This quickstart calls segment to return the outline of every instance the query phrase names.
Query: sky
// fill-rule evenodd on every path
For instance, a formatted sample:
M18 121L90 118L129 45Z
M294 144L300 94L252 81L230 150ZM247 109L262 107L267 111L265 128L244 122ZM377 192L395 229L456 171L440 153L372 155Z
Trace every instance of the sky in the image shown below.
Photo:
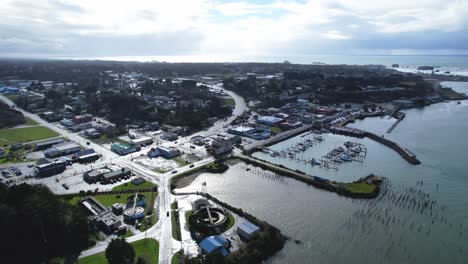
M221 55L225 56L337 54L394 55L455 55L468 54L468 0L281 0L273 1L179 0L70 0L66 1L58 0L0 0L0 57L43 57L146 56Z

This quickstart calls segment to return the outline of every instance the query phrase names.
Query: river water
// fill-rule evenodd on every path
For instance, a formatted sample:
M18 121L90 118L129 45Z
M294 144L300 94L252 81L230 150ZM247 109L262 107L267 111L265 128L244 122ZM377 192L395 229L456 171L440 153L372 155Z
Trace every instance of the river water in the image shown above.
M356 200L342 197L266 171L241 163L234 165L226 172L219 175L203 174L183 191L202 190L202 182L207 182L206 191L220 199L244 210L276 226L289 237L301 240L303 244L287 243L284 249L267 262L276 264L288 263L468 263L468 158L466 154L468 147L468 101L435 104L425 108L408 110L406 117L390 134L385 133L395 120L384 118L371 118L349 125L384 135L410 149L422 161L422 165L410 165L395 152L380 144L367 139L358 140L342 136L324 135L325 140L299 155L303 159L317 158L348 140L359 142L367 148L367 154L363 161L343 164L336 170L321 169L299 161L269 155L261 152L253 155L259 158L334 180L351 181L371 173L384 176L388 179L379 198L372 200ZM270 147L280 151L313 135L299 136ZM468 83L443 83L457 90L468 92Z

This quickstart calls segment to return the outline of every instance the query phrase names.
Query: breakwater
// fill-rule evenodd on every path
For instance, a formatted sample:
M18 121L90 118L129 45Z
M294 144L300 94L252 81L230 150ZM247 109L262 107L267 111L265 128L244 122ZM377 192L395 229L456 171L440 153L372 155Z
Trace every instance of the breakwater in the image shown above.
M380 191L383 179L374 175L370 175L351 183L345 183L332 181L316 176L310 176L298 170L294 171L284 167L269 163L265 161L242 155L239 155L234 157L237 158L248 164L254 165L263 169L271 171L280 175L292 178L317 188L329 191L345 197L363 199L372 199L377 197ZM368 184L375 187L372 191L364 192L356 191L349 187L355 184Z

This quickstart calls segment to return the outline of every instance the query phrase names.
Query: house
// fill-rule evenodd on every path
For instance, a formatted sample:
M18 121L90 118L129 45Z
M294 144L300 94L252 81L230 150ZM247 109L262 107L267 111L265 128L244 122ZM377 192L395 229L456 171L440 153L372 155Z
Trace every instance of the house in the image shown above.
M155 149L160 153L160 156L165 157L163 158L170 159L176 157L180 155L180 151L177 149L173 147L169 147L159 146Z
M250 240L255 234L260 232L260 228L252 223L248 221L246 221L237 226L237 232L240 237L246 240Z
M59 123L65 127L71 127L76 125L76 123L69 119L64 119L59 122Z
M212 155L217 156L218 156L230 153L233 149L233 142L229 139L216 138L212 143L208 150Z
M80 124L82 123L86 123L92 121L93 117L93 116L89 114L84 114L86 115L78 115L73 118L73 122Z
M205 254L209 254L218 251L224 256L225 256L229 255L229 251L227 250L229 247L229 241L225 238L221 236L210 236L201 241L199 245Z
M164 133L161 138L165 140L172 141L173 141L177 140L178 136L177 134L169 132L165 133Z

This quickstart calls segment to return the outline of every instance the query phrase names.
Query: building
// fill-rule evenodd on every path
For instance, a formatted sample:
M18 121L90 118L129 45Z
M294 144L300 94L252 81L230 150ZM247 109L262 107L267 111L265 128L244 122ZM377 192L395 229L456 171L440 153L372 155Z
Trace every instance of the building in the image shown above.
M287 129L292 129L301 127L303 124L302 122L298 121L293 122L291 121L287 121L282 123L279 125L279 127Z
M102 182L107 183L112 182L110 181L117 180L123 178L128 177L131 175L131 171L127 168L121 168L121 169L106 173L102 175L101 180Z
M66 155L69 155L80 151L81 150L81 146L74 142L63 142L65 143L56 144L54 145L50 148L44 151L44 155L49 158L53 158Z
M177 134L169 132L165 133L164 133L161 138L165 140L172 141L173 141L177 140L178 136Z
M177 149L173 147L169 147L159 146L155 149L159 152L160 156L165 157L163 158L169 159L174 158L180 155L180 151Z
M45 159L40 159L36 164L35 170L36 176L41 177L46 177L55 175L64 172L66 168L66 162L62 160L57 160L53 161L43 158Z
M84 123L91 122L93 118L93 116L89 114L84 114L86 115L78 115L73 118L73 122L77 123L78 124Z
M233 127L229 128L227 132L234 135L242 136L246 136L246 135L255 131L255 128L248 126L235 126L237 127Z
M414 106L414 102L410 100L394 100L393 102L392 100L392 105L396 106L394 107L403 108L409 108L413 106Z
M95 183L101 180L103 175L106 173L112 172L113 171L108 168L101 168L93 170L84 173L83 176L83 180L88 183L90 184Z
M229 241L225 238L221 236L217 235L219 236L210 236L201 241L199 245L205 254L209 254L218 251L224 256L230 255L228 249L230 245L229 246Z
M120 143L116 143L111 145L111 150L116 153L120 155L127 155L134 152L138 151L138 147Z
M94 161L98 159L99 159L99 157L98 153L96 153L94 149L89 149L81 151L80 151L74 154L72 158L77 161L81 163L93 162Z
M49 140L36 143L35 151L36 150L44 150L49 148L56 144L60 144L66 142L62 139L51 139L53 140Z
M274 126L279 124L284 121L284 119L272 116L260 116L256 121L257 123L270 126Z
M307 115L302 115L300 118L303 123L307 124L311 124L314 120L314 116L313 115L309 115L305 114Z
M237 232L240 237L246 240L250 240L255 234L260 232L260 228L252 223L248 221L246 221L237 226Z
M191 138L191 143L195 145L201 146L205 145L204 144L205 137L201 136L195 136Z
M103 231L106 233L113 233L119 230L122 224L119 218L110 210L106 208L98 201L93 197L87 197L80 201L80 203L89 213L89 220L94 227Z
M149 137L140 137L142 138L138 138L132 139L131 138L130 143L135 146L142 146L149 145L153 143L153 138Z
M212 143L208 150L212 155L216 156L220 156L232 152L233 148L233 141L229 139L216 138Z
M76 123L69 119L64 119L59 122L59 123L65 127L71 127L76 125Z

